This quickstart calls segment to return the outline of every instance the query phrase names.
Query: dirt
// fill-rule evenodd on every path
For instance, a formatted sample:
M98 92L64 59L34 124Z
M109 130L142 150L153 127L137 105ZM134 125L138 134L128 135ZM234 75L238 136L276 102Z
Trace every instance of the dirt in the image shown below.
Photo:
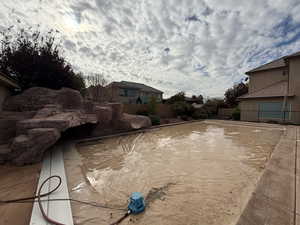
M35 165L26 166L22 167L6 166L4 165L0 166L0 200L6 200L27 197L35 195L36 188L38 181L41 165L37 164ZM0 204L0 225L28 225L30 221L33 203L19 203L17 204Z

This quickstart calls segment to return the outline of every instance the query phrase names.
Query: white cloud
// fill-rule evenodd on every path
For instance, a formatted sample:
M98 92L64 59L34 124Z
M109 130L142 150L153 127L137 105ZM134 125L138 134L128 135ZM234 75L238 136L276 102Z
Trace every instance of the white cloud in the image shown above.
M64 53L70 62L85 73L96 72L104 73L110 80L126 80L146 83L162 90L168 95L181 91L185 91L189 94L203 94L207 96L222 96L225 90L242 78L247 70L260 64L280 56L299 50L300 17L298 12L300 5L297 0L271 0L267 1L255 0L222 0L146 0L142 1L130 0L111 1L107 0L80 0L50 1L34 0L23 2L12 0L4 2L0 8L0 17L3 22L0 28L14 24L19 20L24 24L33 25L40 24L44 28L53 28L60 31L65 49Z

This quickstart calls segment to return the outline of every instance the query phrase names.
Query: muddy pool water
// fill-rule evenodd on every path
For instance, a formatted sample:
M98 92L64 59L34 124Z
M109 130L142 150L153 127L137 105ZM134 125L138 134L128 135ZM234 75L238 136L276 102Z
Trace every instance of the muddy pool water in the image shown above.
M98 143L79 145L64 154L70 197L77 199L96 202L103 205L115 208L126 208L130 194L137 191L141 193L146 197L147 207L144 213L126 218L121 224L154 225L231 225L235 223L253 191L266 163L284 131L279 129L247 126L236 126L205 122L200 122L162 128L148 132L103 140ZM110 209L98 208L73 202L72 209L75 224L82 225L90 225L97 224L109 225L123 215L124 211Z

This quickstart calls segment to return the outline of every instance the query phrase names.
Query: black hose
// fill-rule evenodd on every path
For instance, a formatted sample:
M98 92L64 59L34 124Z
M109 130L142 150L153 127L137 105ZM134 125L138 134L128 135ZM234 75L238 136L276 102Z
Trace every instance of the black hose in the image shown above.
M28 197L24 198L20 198L7 200L0 200L0 204L7 203L16 203L21 202L19 203L26 202L30 202L26 200L33 200L39 197L38 196L38 195L35 196ZM41 188L45 183L46 182L50 179L55 177L59 179L59 184L52 190L46 193L40 195L40 197L44 197L49 195L51 194L58 189L62 182L61 178L59 176L55 175L56 176L52 176L46 179L43 183L39 189L41 189Z
M131 213L129 210L126 214L113 223L109 225L117 225L122 222L125 218L129 216Z
M78 200L69 198L61 199L52 199L42 200L41 197L49 196L51 194L57 190L60 186L62 182L62 181L61 177L57 175L53 175L44 180L40 187L39 187L37 195L29 197L21 198L6 200L0 200L0 204L17 203L26 203L35 202L36 198L41 212L44 218L48 223L56 225L66 225L52 219L47 216L43 208L42 203L44 201L72 201L77 202L83 204L91 205L91 206L104 208L118 210L126 210L124 209L116 208L100 205L96 203L83 201ZM59 182L55 188L47 193L41 194L41 191L44 185L52 178L56 178L60 181ZM126 217L130 215L130 211L127 212L127 213L115 222L110 225L116 225L123 221Z
M42 203L41 197L44 197L49 195L56 191L60 186L62 182L62 180L60 176L54 175L49 177L41 184L41 185L38 190L38 194L34 196L22 198L7 200L0 200L0 204L15 203L28 202L28 200L33 200L37 198L38 200L38 204L41 212L45 220L50 223L56 225L65 225L52 219L47 216L44 210L41 201ZM56 178L60 181L59 182L55 188L47 193L41 194L41 191L46 182L52 178Z

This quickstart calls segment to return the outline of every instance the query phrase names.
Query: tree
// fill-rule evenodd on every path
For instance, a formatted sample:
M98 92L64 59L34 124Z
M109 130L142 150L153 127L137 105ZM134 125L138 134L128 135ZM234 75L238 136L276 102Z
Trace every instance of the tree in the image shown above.
M109 100L108 99L108 91L105 87L107 84L108 83L103 74L98 73L94 73L90 75L85 77L86 80L88 85L90 85L88 89L87 88L89 96L89 97L95 101L101 102Z
M105 79L103 74L101 73L94 73L90 74L91 75L85 77L88 83L88 85L93 86L97 86L99 85L104 86L108 83L106 79Z
M38 30L32 30L32 28L24 29L16 29L10 27L0 33L0 71L15 79L19 84L22 91L31 87L39 86L54 89L59 89L63 87L73 88L82 92L85 88L85 83L83 78L80 73L76 73L71 66L62 55L61 51L62 47L57 40L56 36L58 31L51 30L46 33L42 33Z
M196 101L197 104L203 104L203 96L200 94L198 97L195 95L192 96L192 99Z
M168 99L167 102L168 104L172 104L176 102L181 102L185 101L185 94L184 92L180 92L176 94Z
M248 84L245 84L241 82L241 83L235 85L231 88L227 89L224 95L225 95L225 99L224 99L226 104L231 107L236 107L238 104L237 98L247 93L248 93Z

